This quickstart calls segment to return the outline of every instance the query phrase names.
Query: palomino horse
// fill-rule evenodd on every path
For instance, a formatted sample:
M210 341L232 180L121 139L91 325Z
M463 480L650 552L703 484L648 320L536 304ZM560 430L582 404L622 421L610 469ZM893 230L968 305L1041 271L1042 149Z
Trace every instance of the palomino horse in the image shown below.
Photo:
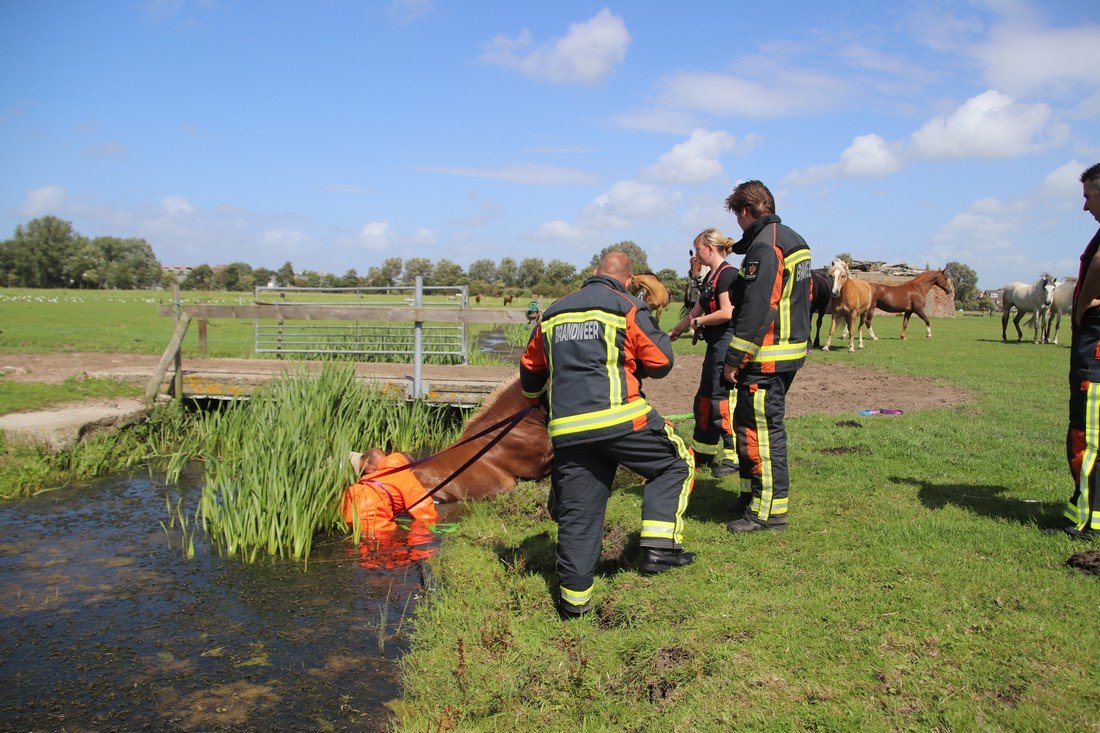
M1070 314L1072 310L1073 293L1076 287L1077 277L1068 277L1056 281L1056 285L1053 291L1051 304L1046 310L1042 326L1043 332L1042 339L1044 343L1052 343L1057 346L1062 314ZM1053 340L1050 339L1050 327L1052 319L1054 323L1054 333Z
M817 313L817 319L815 335L813 342L813 348L821 348L820 333L822 321L826 313L831 312L832 295L831 290L831 281L825 269L811 270L811 295L810 304L811 318Z
M938 287L946 294L951 295L952 287L944 269L938 270L929 270L921 273L907 282L894 286L871 282L872 292L872 305L863 318L868 329L870 338L878 340L872 329L872 321L876 307L888 313L904 313L900 339L906 339L906 329L911 315L916 314L926 323L926 338L932 338L931 323L924 311L927 292L934 286Z
M633 274L629 287L631 291L642 293L645 301L649 306L654 318L659 323L662 311L669 305L669 295L666 287L654 274Z
M685 290L684 300L681 312L681 317L685 316L694 306L697 302L700 294L703 281L710 271L710 267L704 264L701 259L689 249L689 268L688 281Z
M1030 285L1022 282L1014 282L1004 286L1002 304L1002 340L1007 342L1006 331L1011 309L1014 305L1018 312L1012 320L1018 334L1018 341L1022 341L1023 334L1019 324L1024 315L1031 314L1034 325L1034 343L1039 343L1042 310L1050 306L1055 286L1055 279L1045 272L1036 282Z
M552 450L546 430L546 412L535 408L497 443L433 496L436 501L447 502L466 499L477 499L508 491L515 487L518 479L539 480L549 475ZM468 421L456 444L528 406L516 378L498 387L484 402L480 410ZM426 490L430 492L494 438L500 431L495 431L474 441L440 453L430 460L410 469ZM378 453L369 449L363 456Z
M829 350L834 332L841 318L846 319L849 335L849 352L855 352L855 339L857 328L859 333L859 348L863 349L863 317L871 306L871 286L868 282L850 277L847 263L837 257L828 268L828 274L831 280L830 290L832 297L833 316L826 342L822 348L825 352Z

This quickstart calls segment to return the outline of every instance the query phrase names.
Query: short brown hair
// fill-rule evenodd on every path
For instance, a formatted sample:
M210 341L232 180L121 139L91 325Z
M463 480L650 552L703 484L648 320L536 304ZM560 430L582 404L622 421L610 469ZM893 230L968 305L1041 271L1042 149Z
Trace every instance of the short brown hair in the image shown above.
M1081 183L1086 184L1090 184L1095 188L1100 189L1100 163L1097 163L1086 169L1082 174L1080 178Z
M770 191L760 180L750 180L737 185L733 191L726 199L726 206L729 211L736 214L743 209L748 208L753 218L759 218L763 216L775 214L775 201Z

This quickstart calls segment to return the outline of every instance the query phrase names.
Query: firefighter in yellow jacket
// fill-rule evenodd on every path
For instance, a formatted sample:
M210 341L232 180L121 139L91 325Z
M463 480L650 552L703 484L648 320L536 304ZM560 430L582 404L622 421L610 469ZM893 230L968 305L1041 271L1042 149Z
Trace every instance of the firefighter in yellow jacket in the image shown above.
M762 182L753 180L739 184L726 200L728 210L735 214L744 234L732 251L744 256L732 293L734 312L732 323L733 334L726 353L724 375L728 383L736 385L735 430L740 469L743 515L728 523L727 529L735 533L769 529L782 531L787 527L789 480L787 460L787 437L784 420L786 394L797 371L805 361L810 327L810 250L805 240L776 216L773 195Z
M595 568L600 552L606 506L613 478L620 463L647 479L642 506L642 571L654 574L693 562L694 555L682 550L683 513L695 478L692 453L642 395L640 378L667 376L673 364L671 343L652 318L646 305L625 291L632 272L629 258L617 251L603 256L595 272L578 291L560 299L546 309L521 358L520 375L524 396L534 404L545 403L548 408L548 433L554 449L548 507L558 526L556 565L560 586L560 613L568 619L590 610Z

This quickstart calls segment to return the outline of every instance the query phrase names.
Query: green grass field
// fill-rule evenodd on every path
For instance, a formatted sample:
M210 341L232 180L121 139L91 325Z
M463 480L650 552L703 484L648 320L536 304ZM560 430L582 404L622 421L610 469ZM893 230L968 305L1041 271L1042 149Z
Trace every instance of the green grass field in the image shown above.
M497 500L471 504L434 565L439 591L418 606L411 652L403 660L405 696L392 704L398 730L697 731L760 730L1090 730L1100 718L1097 579L1064 566L1069 555L1091 545L1041 533L1038 527L1056 521L1071 490L1063 456L1068 348L1001 342L999 318L963 317L933 321L934 341L912 328L910 342L898 341L899 320L880 316L875 323L884 339L853 355L844 350L810 356L816 363L864 364L956 385L973 392L977 401L951 410L910 412L897 417L855 415L866 401L853 393L851 415L808 416L789 420L792 484L789 532L732 537L724 528L736 486L701 475L688 508L685 544L699 555L696 564L651 579L636 572L641 486L634 475L622 472L608 510L605 557L597 576L593 617L563 625L555 614L554 527L542 509L546 485L527 484ZM85 300L32 301L11 297L35 292L0 290L0 350L92 350L161 352L170 334L172 319L155 317L155 295L98 293ZM229 322L210 333L211 352L240 356L251 342L250 323L234 345ZM682 338L676 351L702 351ZM838 426L855 419L862 427Z
M810 416L789 420L792 483L789 532L730 536L724 528L736 486L701 477L688 507L685 546L699 554L695 565L652 578L636 572L641 487L634 475L622 473L608 510L605 561L596 579L595 614L564 625L555 614L554 527L542 509L546 487L529 485L499 500L470 505L460 529L439 557L440 594L418 607L413 649L404 660L405 699L395 704L399 730L569 730L606 731L853 730L1089 730L1100 720L1097 578L1066 567L1066 558L1090 545L1038 530L1058 518L1071 489L1064 458L1067 348L1001 342L999 318L964 317L933 321L935 340L898 341L899 321L884 316L875 323L884 339L855 354L814 352L814 362L865 364L958 385L974 392L978 402L951 410L912 412L897 417L855 415L865 402L854 393L851 416ZM852 418L863 427L837 426Z

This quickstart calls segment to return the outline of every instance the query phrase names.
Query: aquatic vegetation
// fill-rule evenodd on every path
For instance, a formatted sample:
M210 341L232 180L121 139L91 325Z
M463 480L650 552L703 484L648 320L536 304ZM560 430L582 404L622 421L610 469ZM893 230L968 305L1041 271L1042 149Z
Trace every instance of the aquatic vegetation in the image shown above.
M202 527L215 544L231 556L239 556L251 562L261 555L307 560L315 534L328 531L348 532L338 512L341 493L355 478L347 458L348 451L374 445L418 454L432 451L454 440L458 430L443 411L421 402L401 403L357 382L352 367L329 364L318 374L290 373L252 395L252 400L201 416L184 453L201 457L205 462L205 481L200 505Z

